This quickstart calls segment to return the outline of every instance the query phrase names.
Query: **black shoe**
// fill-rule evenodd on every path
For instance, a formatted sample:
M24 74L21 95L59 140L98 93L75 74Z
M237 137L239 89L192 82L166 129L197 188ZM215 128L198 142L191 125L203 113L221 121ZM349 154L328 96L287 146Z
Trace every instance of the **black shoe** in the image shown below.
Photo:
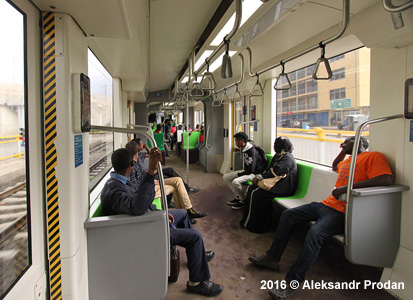
M191 224L193 225L197 223L197 220L193 219L190 219Z
M229 201L228 200L227 204L232 206L237 204L241 201L237 198L234 199Z
M279 271L280 269L278 262L272 261L270 261L266 255L264 255L260 257L249 257L249 261L256 265L264 267L271 269L275 271Z
M170 202L169 204L168 202L168 208L175 208L175 203L174 202Z
M240 201L241 202L239 202L236 204L232 206L232 209L236 210L239 209L243 209L245 205L245 203Z
M215 255L214 251L206 251L206 253L207 261L209 262L213 259Z
M202 218L208 215L208 213L201 213L196 211L192 208L190 209L188 209L187 212L190 219L197 218Z
M187 285L187 290L190 292L206 296L212 297L217 295L221 293L223 289L224 288L220 285L219 285L207 280L201 282L196 286L190 286L188 282Z
M196 188L192 188L190 187L188 191L188 194L192 194L196 193L200 191L200 189Z

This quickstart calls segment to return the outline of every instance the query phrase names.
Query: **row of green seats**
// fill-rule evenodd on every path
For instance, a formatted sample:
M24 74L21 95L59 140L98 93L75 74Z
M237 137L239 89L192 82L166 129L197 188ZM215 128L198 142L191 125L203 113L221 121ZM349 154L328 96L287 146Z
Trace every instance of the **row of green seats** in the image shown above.
M274 202L275 201L286 199L300 199L304 198L307 193L310 180L312 172L314 165L304 162L300 161L296 161L298 170L298 185L295 194L291 196L287 197L278 197L274 198ZM266 154L268 161L268 167L270 163L273 157L274 156L270 154ZM252 181L248 181L248 185L252 185Z

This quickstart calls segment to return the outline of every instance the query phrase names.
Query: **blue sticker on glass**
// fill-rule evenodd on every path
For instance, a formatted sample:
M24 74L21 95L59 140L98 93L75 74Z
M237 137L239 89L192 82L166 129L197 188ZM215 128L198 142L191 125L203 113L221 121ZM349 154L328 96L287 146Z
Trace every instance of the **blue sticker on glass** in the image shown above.
M74 136L74 146L75 164L75 168L83 164L83 138L82 134L80 134Z

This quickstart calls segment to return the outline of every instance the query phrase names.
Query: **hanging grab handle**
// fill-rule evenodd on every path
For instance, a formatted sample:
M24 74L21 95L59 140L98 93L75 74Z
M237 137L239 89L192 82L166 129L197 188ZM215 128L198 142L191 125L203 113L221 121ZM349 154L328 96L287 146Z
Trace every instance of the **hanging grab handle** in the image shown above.
M230 104L231 102L227 94L226 89L224 89L224 92L221 100L221 104Z
M274 89L277 90L287 90L291 89L292 86L288 76L289 75L284 72L285 68L284 64L281 60L280 64L282 67L282 71L279 75L274 86ZM282 87L282 78L284 77L287 79L288 85L284 87Z
M229 54L229 45L230 41L224 38L224 41L226 45L226 51L224 55L223 54L223 59L221 69L221 76L223 79L227 78L231 78L233 77L232 66L231 58Z
M315 68L312 75L313 79L318 80L328 80L332 78L332 73L331 68L329 62L327 58L325 58L325 46L321 41L320 43L321 52L321 56L317 61L315 67ZM325 68L327 72L327 77L318 77L317 74L321 63L324 63Z
M232 101L234 102L240 99L242 99L242 95L239 90L238 87L238 83L235 83L236 89L235 89L233 94L232 97Z
M207 67L206 71L203 74L200 84L202 90L211 91L215 90L217 86L217 84L212 73L210 72L209 71L209 61L207 60L205 60ZM208 85L207 87L202 87L205 86L205 80L206 82L208 78L211 84L212 82L212 86Z
M213 107L217 107L222 105L220 100L217 99L217 97L216 93L213 92L212 95L212 100L213 98L212 105Z
M256 74L257 80L253 87L252 88L250 92L250 95L253 96L262 96L264 95L264 91L262 86L260 82L259 81L259 76L260 75ZM259 87L258 93L254 94L254 92L257 86L258 87Z
M203 97L205 94L202 88L200 83L198 82L197 81L197 76L195 76L195 80L192 85L192 88L190 94L193 97Z

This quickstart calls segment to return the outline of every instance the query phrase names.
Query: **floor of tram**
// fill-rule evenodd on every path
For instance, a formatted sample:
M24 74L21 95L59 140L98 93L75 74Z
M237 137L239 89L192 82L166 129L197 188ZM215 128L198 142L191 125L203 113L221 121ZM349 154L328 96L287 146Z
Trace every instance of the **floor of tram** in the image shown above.
M191 164L189 168L190 172L189 183L191 187L201 188L201 191L190 196L194 208L201 212L208 212L210 216L200 219L193 227L202 233L206 249L215 251L215 257L210 263L211 280L224 286L223 292L215 299L272 299L267 290L260 288L266 283L283 280L286 273L297 257L303 243L307 227L296 228L286 248L280 264L282 271L276 272L254 266L248 260L248 256L259 256L264 254L271 244L275 233L276 223L270 232L263 234L250 233L238 225L242 214L242 210L233 210L226 202L234 198L232 193L222 180L222 175L218 173L206 173L198 164ZM329 240L324 246L318 258L307 274L306 280L317 282L360 282L359 289L325 289L321 290L311 289L300 290L293 298L297 300L320 299L397 299L384 290L363 288L364 281L379 282L381 273L377 268L354 265L345 259L343 247ZM186 292L186 283L188 279L187 259L184 248L179 247L181 263L179 278L176 283L169 283L167 295L164 299L173 300L177 299L182 300L189 299L194 300L207 298ZM186 166L178 156L176 152L171 152L174 156L166 158L166 166L174 168L186 182ZM274 216L280 213L276 206Z

